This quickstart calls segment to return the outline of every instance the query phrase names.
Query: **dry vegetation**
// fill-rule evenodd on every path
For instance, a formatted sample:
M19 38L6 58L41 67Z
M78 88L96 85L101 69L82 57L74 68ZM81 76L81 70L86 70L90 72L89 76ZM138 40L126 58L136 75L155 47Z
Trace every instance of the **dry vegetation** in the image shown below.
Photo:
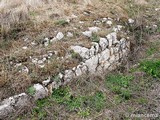
M32 56L39 56L47 53L47 51L58 51L58 57L62 57L67 53L66 49L71 45L76 43L83 44L87 47L90 46L90 42L83 36L79 34L82 31L78 29L75 31L74 27L80 28L81 26L78 21L86 21L82 29L84 30L88 27L92 25L92 21L99 18L108 17L116 18L118 17L127 20L128 16L126 10L122 6L126 1L124 0L116 2L112 0L103 1L95 0L86 0L82 1L76 0L63 0L59 1L55 0L16 0L12 1L8 0L0 0L0 22L1 26L0 39L0 53L1 57L0 68L1 71L0 76L0 87L1 85L0 99L7 97L7 96L15 94L26 90L27 87L33 83L39 82L45 79L49 75L54 75L58 72L65 69L70 68L77 65L78 61L69 59L70 60L56 61L55 59L50 63L43 69L39 69L35 65L31 63L29 57ZM30 44L23 41L27 38L31 41L36 42L40 45L45 37L52 37L56 35L54 31L60 31L64 33L69 30L74 33L75 37L69 40L64 40L64 42L59 42L55 44L51 45L44 49L43 46L32 47L23 51L22 47ZM14 68L15 64L11 65L12 61L14 63L22 63L29 68L31 74L25 74L17 73L20 68ZM63 22L68 21L66 20L71 20L71 24L63 26ZM83 14L90 11L91 15L87 17ZM74 15L78 16L78 18L74 20ZM5 89L8 88L8 90Z
M149 59L156 58L160 59L159 50L159 42L160 38L159 34L160 30L159 19L159 13L154 10L160 4L159 0L110 0L0 0L0 49L0 101L5 98L11 95L26 91L29 86L34 83L40 82L50 75L56 75L60 71L77 65L80 61L80 59L66 59L62 61L55 58L42 69L39 68L31 63L28 56L39 56L47 53L47 51L58 51L58 58L71 51L66 51L66 48L75 43L75 42L79 44L85 43L86 47L90 45L89 41L79 34L80 30L74 30L73 27L80 28L79 21L86 21L82 29L84 30L91 25L91 21L96 19L105 17L120 18L122 23L125 23L130 16L137 20L134 26L129 26L128 29L132 31L130 37L132 41L131 47L132 53L127 62L128 64L118 69L117 73L122 72L128 74L131 66L139 61L139 59L146 59L150 54ZM148 79L154 79L151 77L147 78L148 76L143 77L142 73L133 72L136 81L132 81L133 86L138 87L135 85L140 84L140 90L135 91L132 99L127 102L119 102L119 95L116 99L117 95L109 91L108 88L103 88L104 78L96 78L94 82L91 81L95 78L88 76L84 76L87 78L80 78L82 82L72 83L69 86L77 97L80 93L91 94L96 91L103 91L107 98L107 99L111 106L107 106L107 109L97 112L94 117L94 112L90 115L93 115L92 119L105 119L104 113L109 109L114 111L113 115L115 119L123 118L120 111L125 112L136 108L139 104L135 103L136 99L140 100L140 102L144 102L142 106L144 105L147 97L151 98L153 96L146 95L146 91L143 89L149 89L149 87L145 87L145 85L151 84ZM68 30L75 33L74 39L64 40L64 42L59 42L46 48L42 46L32 47L30 49L24 50L21 48L26 44L23 39L28 38L32 41L36 41L39 45L44 37L52 37L56 34L52 31L60 31L65 32ZM77 117L74 112L71 113L66 110L63 105L57 104L51 100L53 103L50 104L54 107L41 108L40 113L46 111L49 119L54 116L49 112L54 111L60 113L61 111L65 112L61 114L62 119L66 114L70 118L75 119L75 118L79 119L82 117ZM10 64L11 62L22 63L28 67L30 71L29 74L19 73L17 68ZM58 24L60 20L71 20L71 24L63 26ZM38 118L36 113L29 114L29 118L27 115L26 119L34 118ZM159 31L157 32L153 26L153 25L157 23ZM89 12L92 14L88 17L85 17L84 12ZM146 29L146 26L152 26L151 29ZM75 21L74 15L79 16ZM60 115L55 115L55 119L57 119ZM107 34L101 31L100 35ZM149 100L152 105L155 101ZM129 104L134 104L132 109ZM152 46L153 42L157 43L156 45ZM118 98L118 104L113 102L117 100ZM119 111L121 115L116 116ZM147 83L145 84L146 81L143 79L147 79ZM142 88L144 91L141 93ZM150 105L146 106L150 108ZM63 22L59 24L63 24Z
M55 19L57 17L64 17L66 18L72 15L73 14L79 15L83 10L87 10L89 8L86 6L90 6L90 7L94 12L94 9L99 8L100 5L101 7L103 12L103 7L105 7L106 8L104 13L101 13L103 17L104 14L107 13L109 14L111 8L112 9L111 12L114 9L118 13L123 15L125 11L123 9L119 4L122 4L126 2L124 1L116 2L116 4L115 5L113 0L106 0L108 1L104 4L98 0L80 0L82 1L76 0L31 0L16 0L12 1L8 0L1 0L0 3L0 11L1 15L0 19L1 25L1 32L6 32L10 30L8 29L12 29L12 25L20 23L29 20L40 23L44 21L47 21ZM100 12L100 10L99 10L95 12Z

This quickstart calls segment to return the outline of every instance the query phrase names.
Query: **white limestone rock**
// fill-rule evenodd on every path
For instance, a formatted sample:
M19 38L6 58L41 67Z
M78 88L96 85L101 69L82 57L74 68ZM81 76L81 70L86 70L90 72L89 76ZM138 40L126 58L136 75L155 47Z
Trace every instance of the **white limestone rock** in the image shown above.
M96 33L100 30L102 29L98 27L90 27L88 28L90 32L95 33Z
M88 72L88 68L85 64L84 62L81 66L81 70L83 74L86 74Z
M113 24L111 20L109 20L105 23L108 24L110 26Z
M65 70L64 77L64 82L65 80L64 84L70 81L75 77L75 73L71 70Z
M94 20L94 24L99 25L97 24L101 24L101 21L99 20Z
M113 55L111 56L110 57L109 61L111 65L112 64L116 61L115 55Z
M129 17L128 22L130 24L132 24L136 21L134 20L130 18Z
M51 83L51 87L52 86L50 89L50 90L52 94L52 89L58 89L62 83L60 82L62 81L57 82L55 81Z
M126 46L129 50L130 48L130 41L126 41Z
M123 57L125 57L129 54L128 53L127 49L123 49L122 51Z
M22 109L30 105L31 104L30 97L25 93L21 93L21 94L13 96L14 97L10 97L6 99L0 103L0 119L3 119L9 115L13 114L14 113L20 109Z
M110 50L110 55L113 55L114 53L113 47L111 47Z
M83 21L79 21L80 24L84 24L86 22Z
M58 38L55 37L50 40L51 43L56 42Z
M116 54L115 55L115 61L119 61L120 57L119 58L119 53L118 53Z
M44 68L45 66L45 64L39 64L38 67L40 68Z
M41 60L44 62L48 59L45 57Z
M108 40L109 39L110 39L114 40L112 41L117 40L117 33L115 32L113 32L111 33L106 36Z
M23 66L21 70L20 71L20 72L25 73L27 73L28 75L29 71L29 70L27 66Z
M114 20L112 18L109 17L106 19L110 20Z
M98 43L94 42L92 42L93 47L94 45L95 50L95 54L98 54L99 50L99 46L100 47Z
M40 84L34 84L34 86L33 86L35 90L35 94L33 96L35 100L42 99L48 96L48 92L47 88L44 87Z
M126 44L126 39L124 38L123 37L120 41L120 45L122 49L125 49L127 47Z
M67 37L71 37L69 38L73 37L73 34L71 32L67 32Z
M89 31L82 32L83 35L89 37L93 36L92 35L92 32L90 31Z
M39 64L43 64L44 63L43 60L38 60L37 63Z
M98 65L98 55L96 55L94 56L89 59L85 61L85 65L88 67L88 71L92 74L96 72L96 69Z
M70 48L75 52L79 54L82 58L87 59L89 59L90 55L90 50L87 48L79 46L71 46Z
M117 39L117 33L115 32L113 32L111 33L106 36L109 42L109 47L110 47L114 44L118 42Z
M71 18L75 19L73 18L78 18L78 16L74 14L73 15L72 13Z
M21 48L25 50L29 48L27 46L23 46L23 47Z
M96 50L94 46L91 46L91 47L89 51L90 53L90 57L94 56L96 51Z
M118 65L118 63L113 63L115 64L111 64L108 68L108 71L112 71L116 69Z
M122 30L123 26L119 25L118 25L114 27L113 26L113 31L116 32L118 32Z
M105 61L101 62L101 63L97 68L97 72L99 72L101 74L105 72L105 74L107 70L111 64L107 61Z
M57 36L56 34L56 39L60 40L64 38L64 34L62 32L58 32Z
M30 102L30 97L25 93L21 93L21 94L14 96L15 102L14 107L17 111L18 110L24 107L29 106L31 101Z
M103 67L105 66L101 64L101 66L100 64L97 68L97 73L99 74L103 74L104 72Z
M81 76L82 74L86 74L88 69L87 68L86 64L85 66L84 63L81 64L79 64L75 69L76 76Z
M101 52L98 56L99 56L99 63L102 63L106 61L110 58L110 50L109 49L105 49L105 50Z
M58 74L59 79L62 79L64 75L61 73Z
M100 38L99 44L102 50L102 51L106 49L109 44L107 39L105 38Z
M22 66L22 63L16 63L15 67L18 67Z
M123 57L122 50L119 54L119 58L122 58Z
M105 61L103 69L104 69L104 71L108 69L111 64L107 61Z
M8 117L6 116L10 115L15 112L15 108L14 110L13 106L6 104L2 104L4 105L0 105L0 119L3 120L3 118Z
M36 46L38 44L34 41L30 43L32 44L30 45Z
M159 11L160 9L160 8L155 8L155 11Z
M38 63L38 58L34 58L30 60L33 61L31 62L35 64Z
M117 53L121 50L120 49L119 47L113 47L113 53Z
M45 38L43 42L45 47L47 47L48 46L50 42L49 38Z
M51 80L49 76L48 79L43 81L42 83L44 86L48 85Z
M107 18L102 18L102 23L103 23L107 21Z
M81 71L80 66L79 64L76 68L75 72L76 74L76 76L81 76L82 74L82 69Z

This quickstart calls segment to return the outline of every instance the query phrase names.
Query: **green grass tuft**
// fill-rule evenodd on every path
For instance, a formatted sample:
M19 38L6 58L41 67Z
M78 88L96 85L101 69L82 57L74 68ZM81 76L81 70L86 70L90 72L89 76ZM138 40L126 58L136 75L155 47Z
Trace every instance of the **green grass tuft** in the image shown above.
M66 20L62 19L63 20L59 20L54 23L57 25L64 26L68 24L68 22Z
M100 92L96 92L94 95L88 96L73 96L70 92L69 88L60 88L58 89L53 91L52 97L54 101L60 104L61 104L65 105L68 110L71 111L77 111L77 114L84 117L88 116L90 112L89 111L93 110L98 112L102 110L105 106L105 101L106 99L104 93Z
M98 43L100 39L98 35L94 33L93 33L90 39L91 39L92 42L97 42Z
M34 87L32 86L33 87L29 87L27 91L29 95L34 95L36 91Z
M147 73L148 74L154 77L159 78L160 78L160 60L144 60L146 61L142 61L140 64L140 69Z
M118 74L119 75L112 75L114 74L110 75L106 78L106 86L113 92L118 95L125 100L129 100L131 98L132 94L131 90L130 89L130 83L133 79L133 76L126 76Z

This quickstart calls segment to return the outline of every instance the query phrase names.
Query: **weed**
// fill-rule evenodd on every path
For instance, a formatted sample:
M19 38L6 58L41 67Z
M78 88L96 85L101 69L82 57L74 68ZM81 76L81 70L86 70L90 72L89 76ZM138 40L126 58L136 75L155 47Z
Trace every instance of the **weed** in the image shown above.
M105 106L105 99L106 101L104 94L101 92L96 92L94 95L90 96L74 96L70 93L69 88L60 88L54 91L53 92L52 97L54 101L60 104L61 104L65 105L68 110L71 111L77 111L77 114L81 116L82 117L88 117L86 116L90 115L90 111L93 110L98 112L104 108Z
M42 109L37 107L38 108L34 108L33 113L35 115L37 115L38 119L44 119L47 115L46 111Z
M34 95L36 91L34 87L32 86L33 87L29 87L27 91L29 95Z
M41 108L45 106L50 104L47 98L46 99L38 100L36 103L37 107Z
M84 108L86 109L79 109L78 115L79 115L83 118L84 118L90 115L90 109L88 108Z
M0 49L5 50L9 50L11 46L12 42L11 44L11 41L7 40L3 40L5 41L0 42Z
M53 91L52 97L56 102L60 104L64 104L68 106L66 107L71 111L79 108L81 105L82 100L81 97L73 97L71 93L69 92L69 88L60 88L58 89Z
M38 117L38 119L43 119L41 120L45 119L46 115L47 116L46 110L45 112L45 108L44 110L43 107L51 105L50 104L48 99L41 99L43 100L38 100L36 104L37 106L34 108L32 112L33 112L33 115Z
M69 51L71 52L71 56L73 59L77 59L81 61L82 61L82 57L79 55L80 54L73 51Z
M59 75L55 75L57 76L53 76L52 75L51 80L56 82L60 82L61 79L60 79Z
M70 97L72 98L68 101L67 106L70 111L75 111L73 110L79 111L79 110L81 107L83 103L83 98L81 97L76 97L78 98L72 97L74 98Z
M160 22L158 22L158 23L157 27L158 25L157 32L158 33L160 33Z
M115 95L114 98L114 102L117 104L121 103L123 101L122 97L118 96L120 95Z
M83 102L83 98L81 97L75 97L70 93L69 88L60 88L58 89L53 91L52 97L54 101L60 104L62 104L66 105L67 109L70 111L74 111L74 110L78 111L81 107Z
M146 98L140 97L142 98L140 98L137 100L139 104L147 104L148 102Z
M85 102L88 106L89 107L93 110L98 111L98 112L103 109L105 105L105 101L106 99L104 95L104 93L100 92L96 92L95 95L87 97L86 96L86 101Z
M156 52L156 48L155 47L151 47L145 52L147 52L147 56L148 54L149 56L155 53Z
M64 26L68 24L68 22L66 20L62 19L63 20L59 20L54 23L57 25Z
M90 38L92 42L99 42L100 39L98 35L94 33L93 33L91 38Z
M146 60L141 62L140 63L140 69L147 73L148 74L154 77L159 78L160 78L160 60Z
M133 80L133 76L127 76L121 75L117 74L119 75L109 75L106 79L106 85L110 90L116 94L117 94L125 100L127 100L131 98L132 94L131 95L130 85L130 81Z
M56 102L61 104L62 102L63 104L70 100L71 94L69 92L69 88L65 87L67 88L60 88L53 91L52 96L52 97Z
M34 16L34 17L38 14L36 12L32 11L30 12L29 13L30 16Z
M157 52L159 52L159 47L160 43L158 42L149 42L149 49L147 49L146 54L149 56Z

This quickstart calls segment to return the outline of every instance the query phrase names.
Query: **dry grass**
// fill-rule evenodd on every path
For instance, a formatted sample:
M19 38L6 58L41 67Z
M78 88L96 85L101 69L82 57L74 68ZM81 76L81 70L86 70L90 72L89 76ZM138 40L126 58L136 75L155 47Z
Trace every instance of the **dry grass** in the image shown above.
M100 7L102 8L96 11L98 12L103 11L101 16L105 16L103 15L107 12L109 13L110 8L111 10L123 15L127 15L124 10L120 5L120 4L123 5L125 0L121 0L119 1L115 4L113 0L108 0L104 2L97 0L80 0L82 1L76 0L16 0L12 1L8 0L1 0L0 3L0 14L1 32L3 33L8 32L13 26L14 25L25 21L25 22L29 20L33 21L36 23L40 23L44 21L49 21L55 19L56 17L60 17L71 18L69 17L73 14L80 14L83 10L87 10L88 8L87 6L93 6L89 8L91 9L93 10L98 8ZM103 8L105 8L105 12L104 10Z
M70 10L72 11L74 9L73 6L71 6L68 4L74 2L78 2L75 0L69 2L69 3L65 1L63 0L58 1L56 0L16 0L12 1L8 0L1 0L0 3L0 15L1 29L4 31L8 31L12 25L16 23L16 24L22 21L26 21L26 20L35 18L38 22L48 19L51 14L53 14L52 11L54 8L54 12L59 15L64 15L69 14ZM86 1L85 3L86 5L88 0L84 0ZM82 0L81 3L83 2Z

